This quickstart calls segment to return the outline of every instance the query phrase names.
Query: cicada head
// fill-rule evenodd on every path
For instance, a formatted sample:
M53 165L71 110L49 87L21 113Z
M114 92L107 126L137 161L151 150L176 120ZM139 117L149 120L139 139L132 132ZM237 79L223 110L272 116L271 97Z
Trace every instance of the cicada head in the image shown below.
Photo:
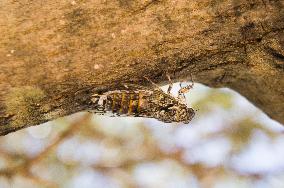
M187 124L191 121L195 114L194 110L192 108L188 108L185 104L183 104L178 106L174 109L170 109L174 111L175 111L175 121L178 122L182 122L186 124Z

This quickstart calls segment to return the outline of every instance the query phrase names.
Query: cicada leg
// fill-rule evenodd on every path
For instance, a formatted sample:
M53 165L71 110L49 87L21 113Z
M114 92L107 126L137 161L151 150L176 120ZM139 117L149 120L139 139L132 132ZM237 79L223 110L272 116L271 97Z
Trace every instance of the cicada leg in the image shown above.
M181 83L182 85L182 82L180 82L180 90L178 92L178 100L182 101L180 102L185 102L186 98L185 97L185 93L189 92L189 90L193 88L194 84L193 77L192 79L192 74L190 74L191 78L191 82L193 83L186 85L188 86L182 87Z
M170 83L168 88L167 91L168 94L171 94L171 92L173 85L172 81L169 75L167 73L166 77L167 75L169 82Z
M149 77L144 76L144 78L148 80L153 86L155 86L156 89L161 90L161 89L158 85L148 78Z
M166 75L170 83L168 89L167 90L167 94L171 95L171 92L173 85L172 81L169 75L167 73ZM151 83L158 89L161 90L161 89L158 85L148 78L149 77L144 76L145 80L146 79Z

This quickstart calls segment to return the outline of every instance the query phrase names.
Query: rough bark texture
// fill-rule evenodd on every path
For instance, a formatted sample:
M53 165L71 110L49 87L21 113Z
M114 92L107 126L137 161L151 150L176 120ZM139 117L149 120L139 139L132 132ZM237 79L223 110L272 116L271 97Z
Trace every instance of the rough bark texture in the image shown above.
M96 91L116 87L122 83L147 84L143 76L147 76L157 83L162 84L166 82L165 72L168 71L176 81L187 78L191 72L196 81L212 87L229 87L242 94L271 117L284 124L284 11L283 0L206 0L202 1L166 0L139 1L135 0L88 0L76 1L48 0L42 1L20 0L0 0L0 134L3 135L28 126L35 125L72 113L93 108L89 97Z

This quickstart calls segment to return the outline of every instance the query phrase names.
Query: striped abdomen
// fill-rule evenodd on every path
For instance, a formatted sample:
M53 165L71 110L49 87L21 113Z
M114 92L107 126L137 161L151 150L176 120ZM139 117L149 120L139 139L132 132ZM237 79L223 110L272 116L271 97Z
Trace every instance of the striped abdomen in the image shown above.
M151 91L146 91L142 90L136 91L125 91L121 90L123 91L113 91L105 93L101 95L94 95L93 101L97 106L98 104L98 110L103 113L107 112L111 112L118 115L127 115L138 116L142 115L140 114L143 110L148 96L151 95Z

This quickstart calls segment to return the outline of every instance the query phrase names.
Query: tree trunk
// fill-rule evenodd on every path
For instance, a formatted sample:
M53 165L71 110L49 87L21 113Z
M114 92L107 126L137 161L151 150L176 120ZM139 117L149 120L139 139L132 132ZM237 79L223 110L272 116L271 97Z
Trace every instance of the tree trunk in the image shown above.
M196 1L152 0L146 1L110 0L80 0L60 1L50 0L40 1L23 0L19 1L11 0L1 0L0 6L0 136L28 126L36 125L63 116L84 110L92 109L91 95L99 90L106 90L117 87L123 83L130 83L148 85L143 76L147 76L159 85L168 81L164 73L168 71L175 81L188 78L191 72L196 81L212 87L227 87L235 90L247 98L271 117L284 124L284 2L280 0L236 0L216 1L212 0Z

